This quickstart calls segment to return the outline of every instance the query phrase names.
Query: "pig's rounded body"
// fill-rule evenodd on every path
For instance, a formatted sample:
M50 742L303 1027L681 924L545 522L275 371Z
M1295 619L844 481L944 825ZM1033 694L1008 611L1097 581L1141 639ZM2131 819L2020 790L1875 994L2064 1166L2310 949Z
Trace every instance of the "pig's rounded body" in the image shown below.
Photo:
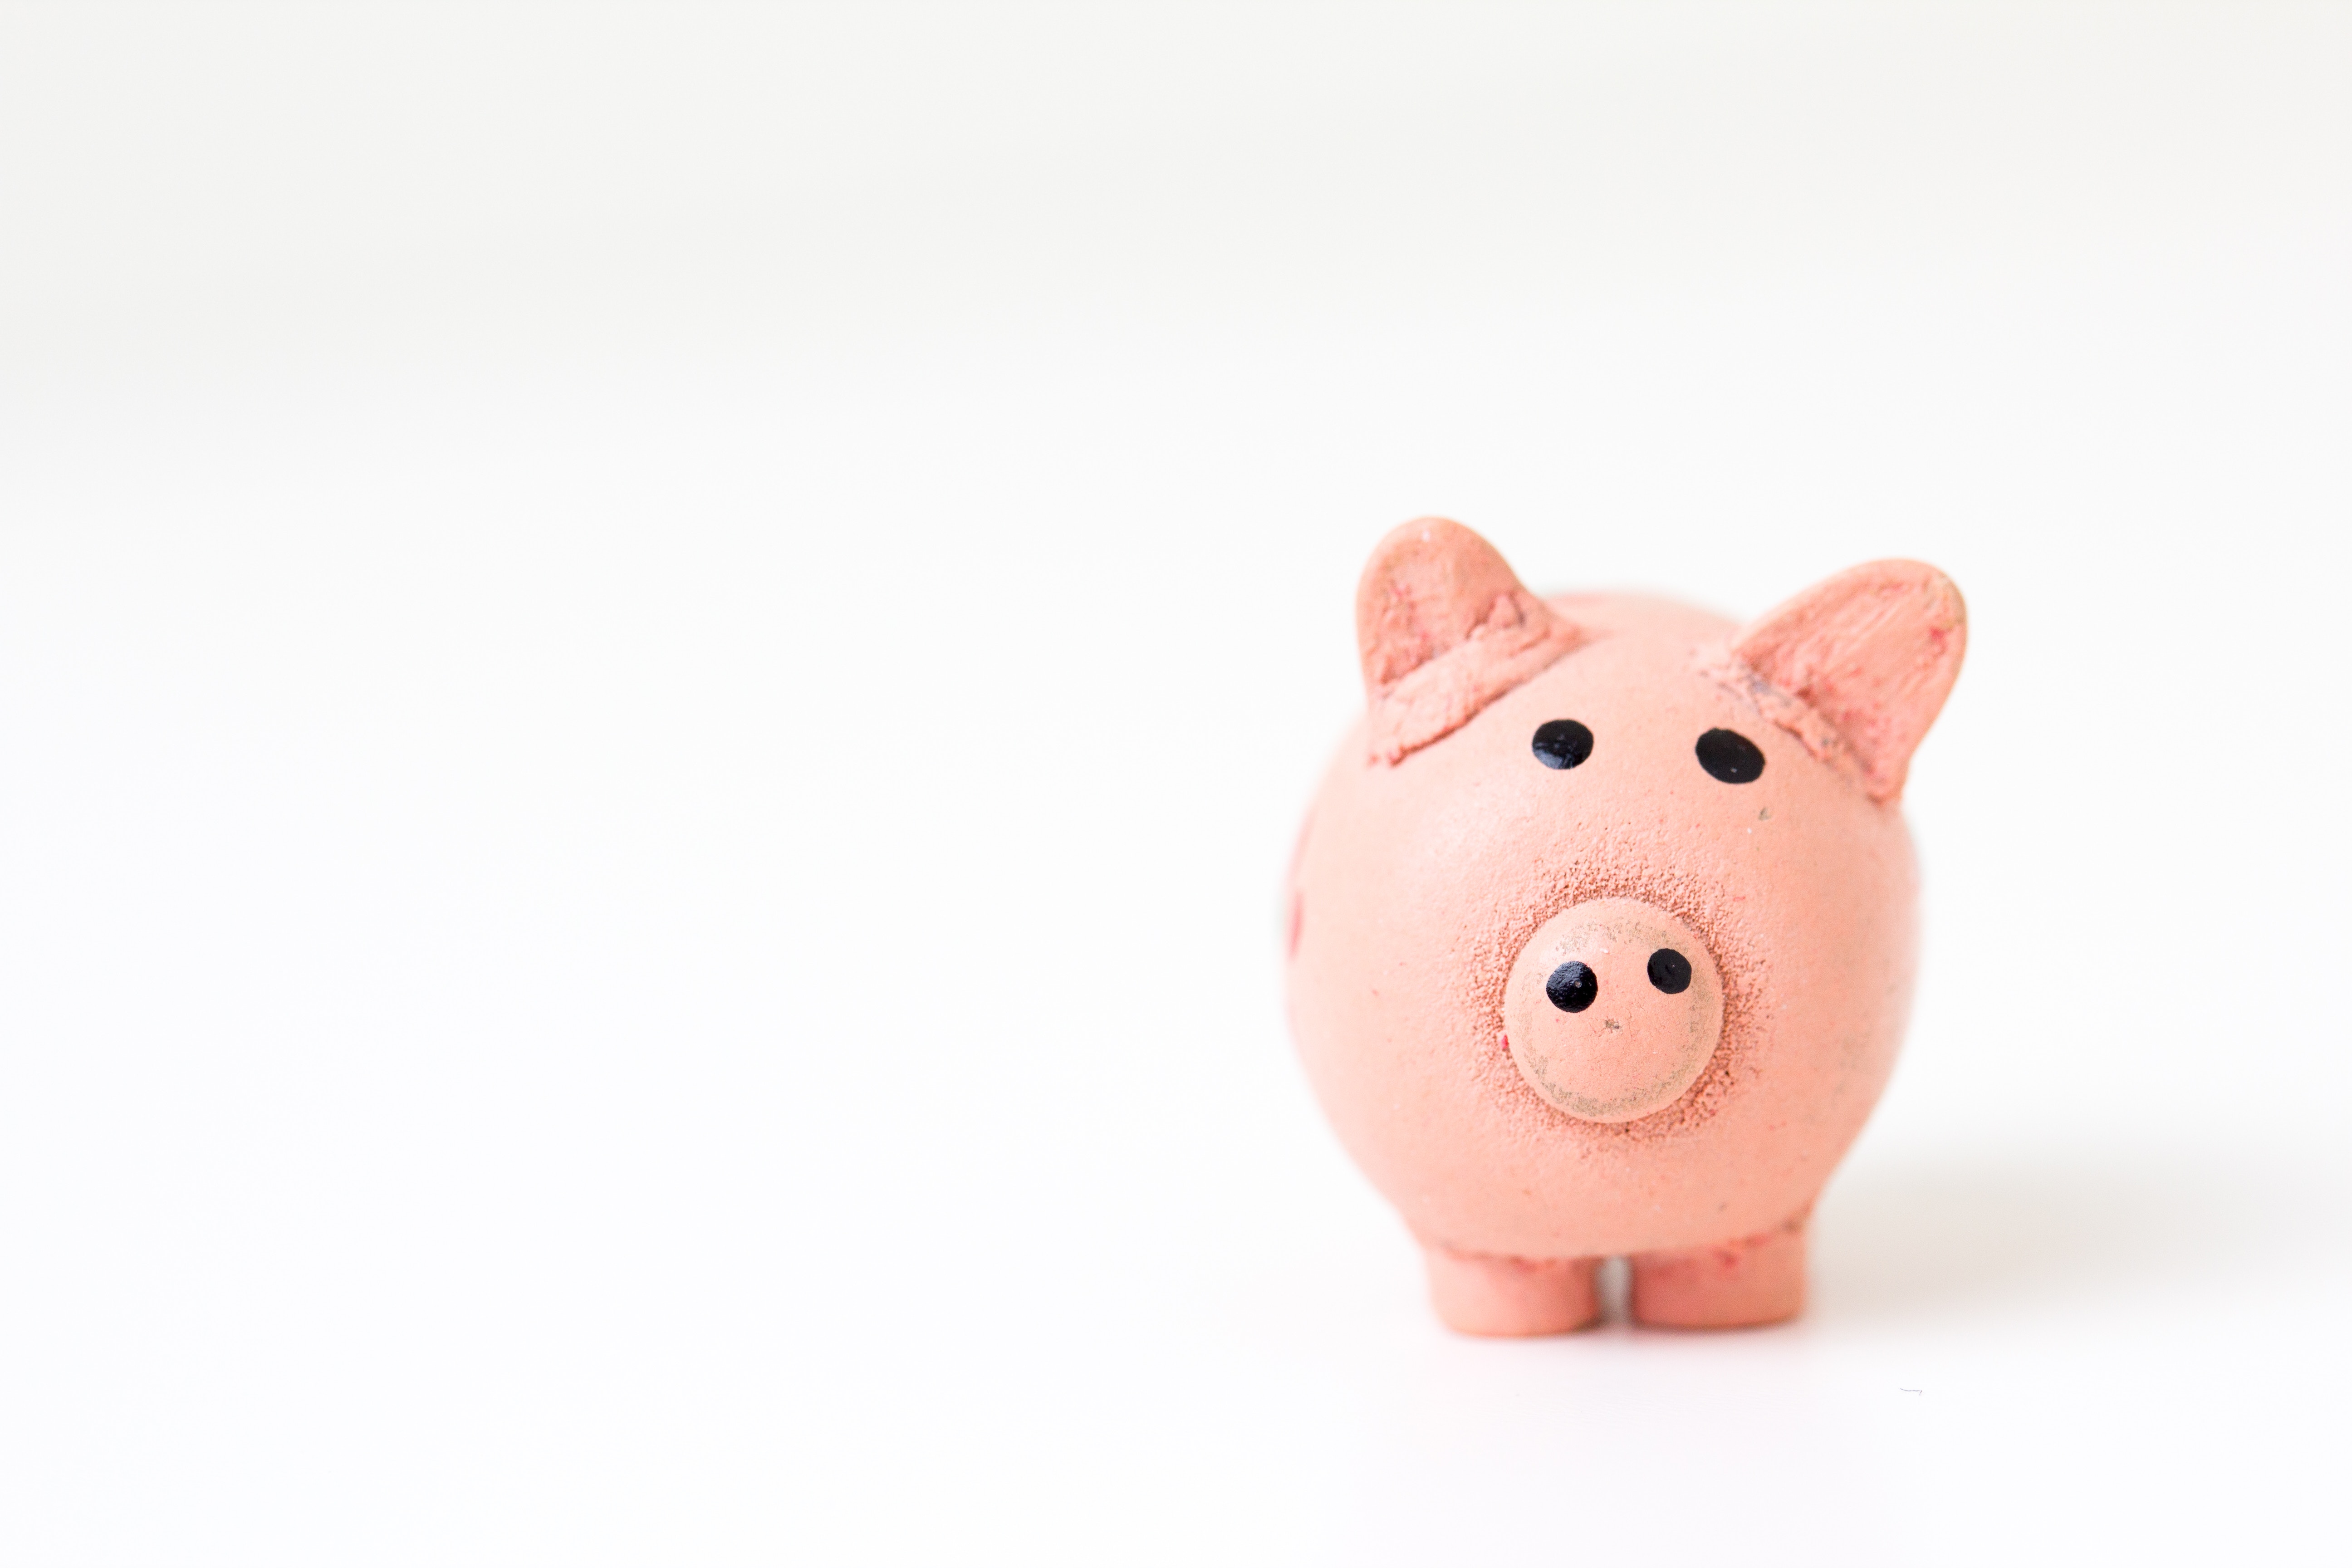
M1571 1260L1721 1248L1726 1268L1759 1237L1801 1236L1802 1218L1886 1083L1905 1021L1914 957L1915 863L1897 803L1874 796L1852 762L1765 710L1773 698L1724 674L1731 624L1667 602L1618 597L1561 597L1547 605L1580 637L1571 652L1482 702L1467 719L1391 761L1360 723L1330 766L1304 829L1291 881L1289 986L1293 1028L1308 1076L1343 1144L1433 1256L1486 1260L1517 1269L1497 1289ZM1507 1038L1507 989L1546 924L1584 904L1659 910L1659 929L1696 932L1720 983L1720 1026L1703 1068L1659 1108L1615 1121L1571 1114L1538 1089ZM1728 783L1698 759L1701 735L1729 730L1762 752L1761 774ZM1564 767L1537 755L1536 731L1564 719L1590 731L1590 752ZM1614 1029L1609 1009L1622 969L1606 969L1589 1010ZM1457 1326L1479 1328L1478 1310L1448 1308L1448 1283L1436 1278L1441 1308ZM1497 1332L1572 1325L1580 1307L1556 1323L1497 1318ZM1746 1321L1738 1309L1688 1321Z

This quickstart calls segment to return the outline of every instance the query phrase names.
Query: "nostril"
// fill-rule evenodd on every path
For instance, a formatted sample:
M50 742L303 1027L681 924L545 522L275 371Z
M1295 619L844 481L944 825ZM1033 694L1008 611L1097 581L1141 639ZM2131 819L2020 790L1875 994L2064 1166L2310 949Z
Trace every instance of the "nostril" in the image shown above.
M1673 948L1661 948L1653 952L1647 963L1647 976L1657 990L1669 994L1681 994L1690 985L1693 967L1686 956Z
M1596 998L1598 989L1597 977L1590 967L1581 962L1571 961L1561 964L1551 973L1546 984L1546 994L1554 1006L1565 1012L1580 1012L1590 1006Z

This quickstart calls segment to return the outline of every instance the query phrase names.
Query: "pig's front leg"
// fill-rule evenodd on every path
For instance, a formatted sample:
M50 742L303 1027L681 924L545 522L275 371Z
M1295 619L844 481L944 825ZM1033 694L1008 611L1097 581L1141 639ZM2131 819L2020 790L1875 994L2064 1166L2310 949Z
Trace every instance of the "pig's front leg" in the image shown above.
M1486 1336L1530 1336L1568 1332L1595 1323L1601 1314L1594 1277L1599 1258L1531 1259L1462 1253L1433 1244L1424 1247L1433 1302L1441 1320L1457 1332Z
M1791 1319L1802 1309L1805 1289L1806 1229L1809 1210L1765 1233L1712 1245L1636 1254L1631 1258L1630 1313L1636 1322L1656 1327L1717 1328L1759 1325Z

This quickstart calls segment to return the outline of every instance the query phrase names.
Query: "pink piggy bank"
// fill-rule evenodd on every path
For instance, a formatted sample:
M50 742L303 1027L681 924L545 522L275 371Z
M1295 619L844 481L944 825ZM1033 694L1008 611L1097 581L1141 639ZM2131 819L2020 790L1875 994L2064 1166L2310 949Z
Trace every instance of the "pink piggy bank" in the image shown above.
M1301 835L1288 889L1288 980L1293 1028L1309 1078L1342 1142L1423 1245L1436 1312L1454 1330L1487 1335L1562 1332L1596 1321L1595 1266L1627 1256L1636 1321L1690 1327L1769 1323L1801 1310L1809 1211L1886 1082L1905 1023L1914 963L1916 872L1898 802L1910 755L1943 704L1964 656L1965 606L1947 577L1916 562L1874 562L1825 580L1742 630L1705 612L1644 597L1533 595L1483 538L1434 518L1399 528L1376 550L1358 592L1358 631L1370 705L1328 772Z

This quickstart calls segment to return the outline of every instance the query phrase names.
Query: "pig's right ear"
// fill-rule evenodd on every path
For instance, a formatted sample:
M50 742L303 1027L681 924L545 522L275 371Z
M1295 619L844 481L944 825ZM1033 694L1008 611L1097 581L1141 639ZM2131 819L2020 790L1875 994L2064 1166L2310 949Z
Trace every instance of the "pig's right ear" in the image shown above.
M1878 561L1838 574L1790 600L1742 631L1730 649L1743 685L1772 721L1797 736L1816 757L1854 769L1870 797L1883 803L1899 798L1912 753L1937 715L1958 673L1966 647L1966 609L1958 590L1942 573L1922 563Z
M1449 520L1425 517L1393 530L1375 550L1360 584L1357 605L1360 649L1370 707L1370 742L1374 759L1391 763L1461 726L1495 699L1528 679L1584 640L1583 633L1524 587L1496 551L1475 532Z

